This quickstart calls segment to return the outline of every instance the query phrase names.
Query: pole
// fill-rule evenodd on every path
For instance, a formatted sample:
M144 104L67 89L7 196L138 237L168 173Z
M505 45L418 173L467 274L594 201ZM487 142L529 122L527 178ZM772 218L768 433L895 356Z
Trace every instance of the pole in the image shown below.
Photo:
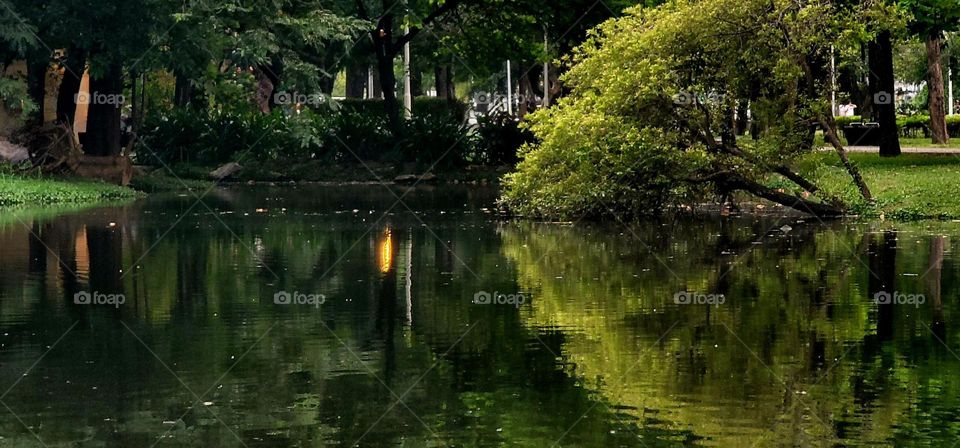
M544 26L544 50L546 59L543 64L543 93L542 104L545 109L550 106L549 88L549 57L548 38L546 26Z
M831 88L831 108L833 116L837 116L839 115L837 107L836 96L836 77L835 56L834 47L835 46L831 45L831 53L830 66Z
M410 43L408 40L404 45L404 115L406 119L410 119L412 116L412 102L411 79L411 70L410 61L411 57L410 50ZM409 32L409 28L405 28L405 34Z
M368 66L368 74L366 98L369 99L374 99L374 90L373 86L374 82L373 68L370 66Z
M507 93L507 110L509 115L513 115L512 83L511 66L511 62L509 59L506 61L507 73L506 89Z
M949 115L954 115L954 105L953 86L953 82L952 67L948 67L948 105Z

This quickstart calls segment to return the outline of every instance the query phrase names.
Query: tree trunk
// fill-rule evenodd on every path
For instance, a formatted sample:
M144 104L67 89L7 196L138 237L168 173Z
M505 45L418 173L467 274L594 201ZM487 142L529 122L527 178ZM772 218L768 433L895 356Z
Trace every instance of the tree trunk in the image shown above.
M530 98L532 88L528 74L524 73L519 80L519 96L518 117L522 119L529 111L528 102L527 98Z
M895 84L893 64L893 49L891 32L885 31L879 34L875 40L869 43L869 64L871 73L870 82L875 118L879 123L880 141L880 148L879 152L882 157L900 156L901 152L896 121L895 96Z
M99 79L90 78L90 102L88 113L85 153L89 155L102 156L113 156L121 153L121 130L122 88L122 66L118 63L113 63L106 73Z
M445 66L437 66L434 68L435 80L435 86L438 98L445 99L449 99L449 91L448 84L447 71Z
M380 19L377 27L372 34L378 65L379 81L389 122L395 136L400 134L401 127L400 110L396 95L396 81L393 64L396 56L393 46L393 15L388 13L383 15Z
M413 97L419 97L424 95L422 73L418 70L412 68L410 77L411 79L411 93Z
M349 64L346 69L346 76L345 97L351 99L361 99L363 98L368 76L368 68L363 64Z
M193 88L189 79L185 75L175 74L175 81L174 104L178 107L185 107L191 104L193 100Z
M61 62L64 69L63 77L58 90L56 114L58 121L73 126L76 113L76 96L79 92L83 74L85 70L86 62L86 52L80 49L68 48L66 59ZM92 84L89 91L94 92Z
M46 77L50 64L49 55L41 52L37 52L35 57L32 53L27 62L27 77L28 93L31 99L38 107L38 112L34 118L37 123L43 123L44 119L44 115L46 94Z
M800 197L780 192L771 188L747 179L735 175L732 177L718 180L717 183L723 190L728 191L742 190L775 203L806 213L822 218L834 218L842 216L843 212L842 210L834 206L817 202L810 201Z
M931 32L926 39L927 71L927 81L929 94L928 101L932 139L933 144L945 144L949 142L949 137L946 126L946 114L943 73L941 63L941 32Z
M825 137L830 144L834 147L847 171L860 191L863 198L867 201L873 201L872 194L856 166L850 162L845 149L841 144L836 131L836 123L831 114L828 118L820 117L820 121L825 133Z

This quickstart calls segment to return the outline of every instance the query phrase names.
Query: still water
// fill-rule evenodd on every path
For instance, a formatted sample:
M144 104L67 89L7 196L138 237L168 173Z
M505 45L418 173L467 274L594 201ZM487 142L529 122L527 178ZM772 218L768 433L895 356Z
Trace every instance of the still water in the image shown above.
M953 317L959 313L960 259L952 244L960 233L960 223L893 224L804 222L797 218L684 219L631 225L507 222L492 215L496 192L477 188L298 187L247 187L212 191L200 204L193 195L159 196L121 206L57 212L0 211L0 447L118 447L523 446L527 447L792 446L952 446L960 436L960 333Z

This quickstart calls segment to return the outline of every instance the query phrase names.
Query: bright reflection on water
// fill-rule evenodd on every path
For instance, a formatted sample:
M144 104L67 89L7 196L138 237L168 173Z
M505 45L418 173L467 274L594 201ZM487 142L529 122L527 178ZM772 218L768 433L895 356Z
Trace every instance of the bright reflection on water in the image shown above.
M42 214L0 212L0 400L0 446L311 446L839 446L950 446L960 436L960 341L952 317L958 313L958 257L953 247L960 224L828 224L776 218L645 223L633 226L504 222L491 217L495 192L452 188L396 190L404 204L382 187L249 188L214 191L206 201L213 213L190 196L158 197L121 207ZM117 306L75 303L75 293L124 294ZM685 291L694 302L712 296L715 304L675 304L675 294ZM883 291L902 303L877 305L871 298ZM290 303L275 303L280 292L290 293ZM323 303L295 303L311 294Z

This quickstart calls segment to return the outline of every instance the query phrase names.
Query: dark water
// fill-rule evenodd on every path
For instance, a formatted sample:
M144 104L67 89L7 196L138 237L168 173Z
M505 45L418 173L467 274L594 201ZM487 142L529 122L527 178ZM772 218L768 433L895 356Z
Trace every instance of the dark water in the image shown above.
M403 202L381 187L218 189L198 204L193 196L157 197L120 207L47 214L0 212L0 442L0 446L96 447L259 446L530 446L632 447L685 446L952 446L960 435L960 334L957 321L960 259L953 247L960 224L803 223L794 218L675 221L634 226L505 222L491 218L494 191L459 189L395 190ZM473 304L478 291L503 293L499 300L523 304ZM75 303L80 292L98 293L116 305ZM674 303L682 290L714 305ZM295 292L301 304L274 303L280 291ZM891 305L871 301L880 292L892 292Z

